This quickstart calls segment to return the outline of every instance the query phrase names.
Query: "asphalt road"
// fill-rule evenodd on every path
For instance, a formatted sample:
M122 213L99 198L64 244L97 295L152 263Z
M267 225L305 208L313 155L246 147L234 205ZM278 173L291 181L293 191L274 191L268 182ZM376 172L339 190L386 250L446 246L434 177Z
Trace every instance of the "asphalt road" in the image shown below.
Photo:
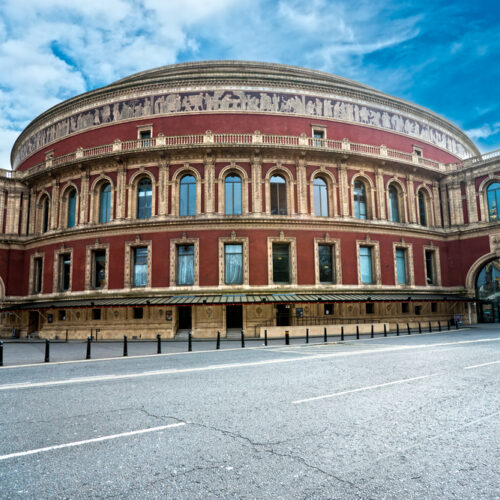
M246 498L330 498L461 498L500 498L500 390L500 326L493 326L441 333L347 341L343 343L275 345L264 347L255 342L246 348L171 353L158 356L117 357L113 359L0 367L0 498Z

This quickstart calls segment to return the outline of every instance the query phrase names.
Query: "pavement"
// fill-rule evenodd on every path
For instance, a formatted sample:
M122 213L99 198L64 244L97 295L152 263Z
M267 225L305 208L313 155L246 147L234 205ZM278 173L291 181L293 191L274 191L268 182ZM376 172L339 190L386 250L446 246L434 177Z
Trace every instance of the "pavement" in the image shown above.
M156 343L129 343L129 356L123 358L120 343L92 344L94 360L84 361L85 343L51 344L51 363L43 363L44 344L5 344L4 365L0 370L0 498L159 498L202 499L216 498L303 499L500 498L500 390L500 325L481 325L475 328L439 333L354 339L338 342L293 340L287 347L281 340L264 347L261 341L248 342L243 350L235 343L223 343L223 349L217 351L213 342L193 343L194 352L186 352L186 343L162 343L165 354L156 355Z

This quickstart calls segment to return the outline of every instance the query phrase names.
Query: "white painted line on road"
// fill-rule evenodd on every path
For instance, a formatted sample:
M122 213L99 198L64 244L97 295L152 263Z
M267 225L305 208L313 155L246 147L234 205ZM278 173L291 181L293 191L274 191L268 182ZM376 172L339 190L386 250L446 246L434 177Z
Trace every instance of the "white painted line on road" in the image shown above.
M482 367L496 364L500 363L500 360L497 361L489 362L481 364L464 367L465 370L471 369L478 368Z
M3 455L0 455L0 460L5 460L13 458L42 453L54 450L73 447L120 438L143 434L154 432L156 432L170 428L179 427L187 424L183 422L171 424L156 427L143 429L106 436L99 437L90 439L56 445L30 450Z
M434 373L429 375L421 376L389 382L381 384L369 386L330 394L313 397L300 400L293 401L292 404L298 404L324 399L331 398L353 393L375 389L408 382L427 378L439 375L438 373Z
M115 374L47 381L39 382L33 382L29 381L11 384L0 385L0 391L5 390L12 390L56 386L81 383L90 383L104 381L109 381L167 375L202 372L225 369L252 367L267 365L306 361L339 357L347 357L368 354L378 354L384 352L399 352L407 350L413 350L452 345L459 345L484 342L500 341L500 338L491 339L487 338L472 340L440 343L390 347L373 350L367 349L362 351L348 352L337 352L279 359L270 359L266 360L237 363L219 364L188 368L178 369L169 369L113 375Z

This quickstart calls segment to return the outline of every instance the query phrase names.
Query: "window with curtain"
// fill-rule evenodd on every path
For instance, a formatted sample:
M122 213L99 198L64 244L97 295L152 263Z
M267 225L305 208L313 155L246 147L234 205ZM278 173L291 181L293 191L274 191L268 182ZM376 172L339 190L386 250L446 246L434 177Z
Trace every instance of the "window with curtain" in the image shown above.
M320 244L318 247L319 276L320 282L323 283L334 283L333 262L333 250L331 245Z
M425 261L426 277L426 281L427 285L434 285L435 283L434 256L434 251L430 250L425 250Z
M187 245L181 245L177 246L177 285L194 285L194 244L189 244Z
M48 196L44 196L44 198L42 202L42 232L47 232L49 228L50 208L50 204Z
M225 244L224 248L225 254L225 284L231 285L243 283L243 244Z
M314 215L319 216L327 217L329 212L328 207L328 190L326 181L320 177L316 177L313 183L314 205Z
M372 248L365 246L361 246L359 250L359 257L361 280L362 284L373 284L373 273L372 252Z
M137 219L146 219L151 217L152 213L152 184L150 178L144 177L139 181L137 189Z
M406 260L406 253L405 249L401 248L396 248L396 264L397 284L403 285L407 283Z
M273 259L273 283L290 283L290 259L289 252L290 248L288 243L273 243L272 247Z
M70 228L74 227L76 222L76 204L77 194L75 189L71 189L68 195L67 214L67 227Z
M392 184L389 188L389 203L390 217L390 221L395 222L400 222L399 205L399 199L398 192L397 188Z
M500 203L500 182L494 182L487 187L488 216L490 221L495 221L500 219L499 215Z
M99 223L105 223L110 221L111 213L111 187L110 183L104 183L101 187L99 193Z
M148 247L134 247L133 250L133 287L145 287L147 284L148 269L147 267L148 251Z
M236 174L232 174L225 177L225 215L241 215L242 211L242 182L240 177Z
M354 181L354 214L355 218L365 220L363 219L367 219L367 204L366 189L364 183L360 181Z
M191 216L196 215L196 180L194 176L190 175L186 175L181 179L180 186L179 211L179 216Z
M424 190L420 190L418 194L419 213L420 223L423 226L427 226L427 211L426 196L423 191Z
M276 175L271 177L270 182L270 194L271 214L276 215L287 215L287 205L286 186L286 182L284 178L278 175Z
M70 286L71 260L71 256L68 252L68 254L63 254L59 256L59 271L60 275L59 279L60 287L60 291L64 292L69 290Z
M104 288L106 283L106 250L95 250L93 255L94 259L94 266L93 287L97 289Z

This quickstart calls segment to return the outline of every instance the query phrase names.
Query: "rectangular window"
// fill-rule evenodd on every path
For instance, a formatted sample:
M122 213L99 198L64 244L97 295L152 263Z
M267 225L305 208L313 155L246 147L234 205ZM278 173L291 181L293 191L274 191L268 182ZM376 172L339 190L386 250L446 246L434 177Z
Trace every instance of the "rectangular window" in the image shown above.
M334 283L333 258L333 250L331 245L327 245L319 244L318 247L319 276L320 282L323 283Z
M225 256L225 284L231 285L243 283L243 257L242 253L243 249L243 244L225 244L224 248Z
M406 260L406 252L404 248L396 248L396 262L397 280L397 284L402 285L407 283Z
M272 247L273 259L273 283L290 283L290 267L289 244L285 243L273 243Z
M43 258L38 257L33 260L34 265L33 288L33 293L37 294L42 292L43 265Z
M324 304L324 315L333 315L334 311L334 304L332 303L327 303L329 304Z
M133 311L133 318L136 319L143 319L143 308L134 308Z
M404 314L410 313L409 312L409 303L405 302L403 302L402 304L401 302L402 312Z
M101 309L92 309L92 319L95 320L100 320L101 318Z
M133 287L143 287L147 285L148 271L147 263L148 257L148 247L137 247L133 249Z
M434 251L430 250L425 250L425 261L426 277L426 281L427 285L434 285L435 283L434 264Z
M59 310L59 321L65 321L66 319L66 311L64 310Z
M177 246L177 285L194 285L194 247L193 243L188 245L181 245Z
M423 306L417 305L415 307L415 315L421 315L422 307Z
M431 312L433 313L437 313L438 311L438 307L437 303L431 303Z
M359 258L361 281L364 284L373 284L373 276L372 253L372 248L365 246L360 246L359 251Z
M366 303L365 306L365 310L366 314L374 314L374 303Z
M325 131L320 129L313 129L314 146L317 147L322 147L324 144L325 135Z
M63 254L59 255L59 288L62 293L70 289L71 277L71 254Z
M96 289L100 289L105 287L106 283L106 250L95 250L93 253L93 265L94 269L93 278L93 287Z
M152 130L150 129L142 129L144 130L139 130L139 139L143 142L139 145L143 147L147 147L151 146L151 141L148 139L151 139L152 135Z

